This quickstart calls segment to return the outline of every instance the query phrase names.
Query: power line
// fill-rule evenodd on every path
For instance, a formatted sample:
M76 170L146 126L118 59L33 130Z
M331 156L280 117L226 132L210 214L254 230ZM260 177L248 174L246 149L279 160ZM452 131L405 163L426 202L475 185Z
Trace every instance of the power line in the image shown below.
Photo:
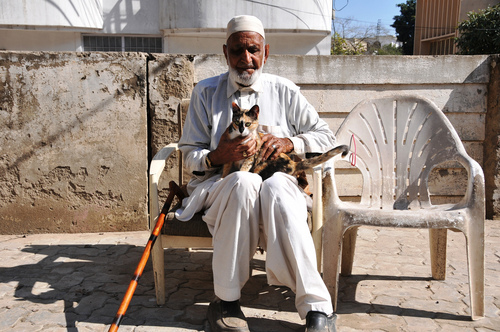
M335 5L336 0L333 0L333 9L336 11L340 11L344 9L349 4L349 0L347 0L345 5L342 8L338 9L336 7L336 3Z

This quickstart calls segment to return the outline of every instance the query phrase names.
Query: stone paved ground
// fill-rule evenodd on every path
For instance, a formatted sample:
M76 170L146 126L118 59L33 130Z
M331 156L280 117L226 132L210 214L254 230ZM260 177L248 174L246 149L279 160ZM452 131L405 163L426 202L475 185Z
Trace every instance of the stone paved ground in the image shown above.
M360 228L352 276L341 280L338 309L338 331L500 331L500 221L488 221L486 229L486 318L476 321L469 321L469 295L464 236L460 233L449 232L447 277L446 281L432 281L430 277L427 230ZM146 232L125 233L0 236L0 331L107 331L130 280L148 237ZM208 303L213 297L211 278L211 250L172 250L167 252L167 304L159 308L155 303L151 264L148 264L119 331L207 331L205 316ZM288 288L267 285L264 272L264 255L256 254L254 262L254 275L244 289L242 301L252 331L303 331L303 325L294 308L294 295Z

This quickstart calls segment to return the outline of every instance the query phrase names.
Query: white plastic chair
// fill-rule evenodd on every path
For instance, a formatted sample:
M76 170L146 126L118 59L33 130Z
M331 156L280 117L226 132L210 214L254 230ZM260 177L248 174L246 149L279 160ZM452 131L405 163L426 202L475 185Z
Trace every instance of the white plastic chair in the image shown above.
M210 248L212 244L212 238L205 223L202 219L203 212L198 213L190 220L186 222L178 221L174 214L174 209L167 214L161 234L157 239L151 251L157 304L165 304L165 265L164 249L179 248ZM150 164L149 177L149 202L150 212L149 219L150 230L154 227L160 213L159 183L168 159L173 156L177 156L179 173L176 183L181 186L184 182L182 160L177 143L171 143L160 150L153 158ZM314 168L312 176L313 203L310 224L311 234L316 248L318 271L321 267L323 210L322 205L322 176L323 168L321 165ZM188 109L190 100L185 98L179 105L178 114L178 124L179 136L182 136L182 120Z
M338 271L341 262L341 274L347 276L352 273L357 227L363 225L420 228L429 228L432 277L444 281L446 272L446 243L447 229L462 231L466 238L472 320L484 317L484 221L485 217L484 176L480 165L467 154L459 137L446 116L431 102L422 98L394 96L385 98L363 101L354 108L346 118L335 135L339 144L348 144L353 136L357 146L356 167L362 175L362 190L360 203L340 201L334 181L334 162L326 169L323 182L324 216L324 279L331 294L335 308L337 303ZM450 161L459 162L468 172L467 190L462 200L456 204L432 205L427 182L432 169L438 165Z

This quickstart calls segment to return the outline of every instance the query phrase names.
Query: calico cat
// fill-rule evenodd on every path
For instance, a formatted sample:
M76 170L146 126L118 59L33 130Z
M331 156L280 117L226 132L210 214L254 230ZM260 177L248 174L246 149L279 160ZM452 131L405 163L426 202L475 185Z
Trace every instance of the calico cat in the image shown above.
M312 169L315 166L323 163L340 153L344 156L347 155L349 148L345 145L340 145L324 153L308 159L301 159L292 152L288 154L281 153L279 157L273 160L262 160L261 156L259 152L242 160L230 163L224 165L222 178L233 172L238 170L243 171L248 171L259 174L264 181L276 172L281 172L295 176L302 180L305 178L304 170ZM233 111L233 115L232 122L229 128L229 136L232 139L238 136L248 136L248 139L254 138L257 143L257 151L260 151L262 144L261 135L257 130L258 126L259 106L255 104L250 110L241 109L234 101L232 105Z
M257 143L257 150L259 152L262 144L261 139L261 135L257 132L258 126L259 105L254 105L250 110L241 109L234 101L232 104L233 113L232 122L228 129L229 133L229 138L233 139L239 136L249 137L242 142L244 143L253 138ZM225 164L223 166L222 178L235 171L251 171L257 160L257 153L251 156L250 156L245 159Z

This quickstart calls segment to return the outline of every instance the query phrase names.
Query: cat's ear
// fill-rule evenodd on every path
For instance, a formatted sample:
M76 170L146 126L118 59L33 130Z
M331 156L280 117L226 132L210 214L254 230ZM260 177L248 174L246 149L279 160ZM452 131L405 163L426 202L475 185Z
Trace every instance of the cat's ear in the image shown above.
M235 103L237 102L232 102L232 105L233 113L237 113L240 112L240 107Z
M254 113L255 114L255 118L258 118L260 110L259 106L258 105L254 105L250 110L250 112Z

